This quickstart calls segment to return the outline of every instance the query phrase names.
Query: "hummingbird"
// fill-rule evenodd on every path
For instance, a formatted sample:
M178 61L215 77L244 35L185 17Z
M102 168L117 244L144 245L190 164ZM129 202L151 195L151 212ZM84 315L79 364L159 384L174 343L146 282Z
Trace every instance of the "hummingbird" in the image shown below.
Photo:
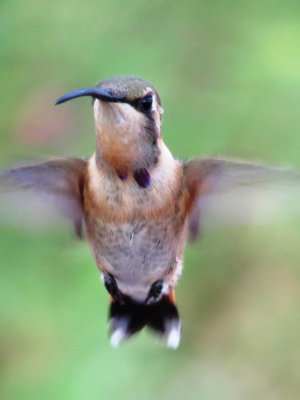
M175 158L163 141L161 130L163 110L159 94L150 83L137 77L123 76L103 80L94 87L71 91L56 100L58 105L80 97L92 97L96 136L96 152L89 158L53 158L10 168L0 174L0 187L26 191L42 199L43 203L50 204L72 224L75 233L79 238L86 237L105 286L109 294L109 331L111 344L116 347L146 327L153 331L167 347L176 349L180 343L181 323L175 299L175 286L182 272L184 251L189 239L196 239L199 234L199 223L203 214L203 203L215 201L218 210L222 210L226 201L239 211L239 198L248 196L248 189L260 188L267 183L276 183L286 176L287 171L259 164L219 157L203 157L185 161ZM294 174L289 172L287 176L294 178Z

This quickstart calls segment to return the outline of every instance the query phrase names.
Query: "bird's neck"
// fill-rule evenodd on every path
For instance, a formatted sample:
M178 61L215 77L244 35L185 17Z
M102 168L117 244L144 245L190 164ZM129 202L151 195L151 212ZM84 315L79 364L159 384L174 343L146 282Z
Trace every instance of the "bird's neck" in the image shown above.
M96 162L96 155L92 156L88 163L86 192L84 200L88 203L91 198L90 204L102 215L102 218L113 218L114 221L127 221L133 218L140 218L144 219L153 218L163 218L174 213L174 208L178 202L177 200L180 195L182 187L182 166L180 162L174 159L172 155L166 146L162 144L161 149L161 156L156 167L150 170L151 181L151 185L146 188L141 188L137 183L132 174L123 182L111 168L102 163L99 167Z
M113 179L118 179L122 181L127 181L129 177L134 179L140 187L145 188L149 187L151 184L151 175L161 166L161 161L174 161L173 157L165 145L161 137L157 140L155 154L157 154L154 158L152 153L150 157L136 159L133 152L131 159L128 156L129 152L125 149L121 152L115 148L111 149L112 155L107 156L107 149L103 149L103 143L97 136L97 143L95 156L95 160L98 170L105 171L105 173ZM153 154L153 149L151 149L151 150Z

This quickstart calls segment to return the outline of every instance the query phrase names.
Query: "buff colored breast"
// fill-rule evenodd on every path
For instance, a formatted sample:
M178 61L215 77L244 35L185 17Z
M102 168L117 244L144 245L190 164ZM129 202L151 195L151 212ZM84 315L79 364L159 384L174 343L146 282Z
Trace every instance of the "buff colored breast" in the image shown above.
M85 193L86 224L90 243L97 263L102 272L108 272L113 274L121 291L140 301L144 300L152 283L163 277L172 282L181 268L182 254L186 238L186 207L185 194L181 189L180 175L178 171L179 165L175 160L171 168L162 174L157 173L152 177L151 186L148 190L139 188L133 178L129 178L125 183L119 179L97 171L97 175L95 175L95 160L91 159L89 169L94 181L90 181ZM94 177L98 176L96 184ZM158 185L161 190L156 190Z

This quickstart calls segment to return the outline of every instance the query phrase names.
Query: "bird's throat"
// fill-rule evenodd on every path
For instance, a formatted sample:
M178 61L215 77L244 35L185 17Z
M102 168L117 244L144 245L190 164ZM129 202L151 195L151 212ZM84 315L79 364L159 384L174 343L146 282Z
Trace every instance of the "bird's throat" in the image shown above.
M135 170L132 174L134 178L139 187L144 188L148 188L151 184L151 177L147 169L143 168L142 168ZM117 167L116 172L121 181L126 181L129 175L128 170L126 169L122 169L118 168Z
M140 169L139 169L134 172L134 178L138 185L142 188L148 188L151 184L151 177L147 169L143 168L142 168Z
M144 168L131 169L127 167L121 167L107 164L96 152L96 164L98 168L103 169L103 168L111 173L115 173L121 181L126 182L129 176L133 177L136 182L140 188L148 188L151 184L151 177L148 169Z
M134 171L133 174L134 179L138 185L142 188L146 188L150 186L151 182L151 177L147 169L143 168L141 168ZM122 169L118 168L117 167L116 172L121 181L126 181L128 177L129 173L128 174L128 169Z

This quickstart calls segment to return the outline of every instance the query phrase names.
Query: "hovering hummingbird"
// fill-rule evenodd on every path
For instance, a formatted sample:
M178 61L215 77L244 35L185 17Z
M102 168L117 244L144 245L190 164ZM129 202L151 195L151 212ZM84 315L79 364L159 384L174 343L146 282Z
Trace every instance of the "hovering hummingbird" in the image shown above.
M72 91L59 98L55 104L60 104L82 96L92 96L96 131L96 151L89 159L75 158L56 158L12 168L0 174L1 186L29 191L55 205L58 211L72 222L76 235L80 237L85 233L106 288L110 296L109 326L111 345L117 346L146 326L160 336L168 347L177 348L180 341L181 324L175 300L174 287L182 271L183 253L189 237L196 238L198 234L199 220L202 215L202 204L206 201L215 201L219 210L225 205L224 193L235 208L239 209L239 197L249 196L245 189L262 186L269 182L276 182L286 176L285 171L240 161L209 157L184 161L174 158L162 139L161 126L163 111L159 94L150 83L135 77L117 77L101 81L96 87Z

